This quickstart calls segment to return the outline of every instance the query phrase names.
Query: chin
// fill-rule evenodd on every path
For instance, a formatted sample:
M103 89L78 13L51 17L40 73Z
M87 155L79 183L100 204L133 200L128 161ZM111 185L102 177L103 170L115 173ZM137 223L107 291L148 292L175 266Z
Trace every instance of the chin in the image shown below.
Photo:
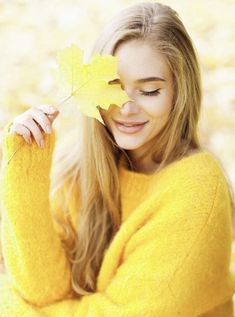
M118 144L120 148L121 148L125 150L134 150L138 148L139 147L135 147L130 145L131 146Z
M122 139L116 138L115 139L115 140L119 147L126 150L133 150L137 149L143 145L143 142L138 142L138 139L135 143L134 140L128 140L127 138L120 140Z

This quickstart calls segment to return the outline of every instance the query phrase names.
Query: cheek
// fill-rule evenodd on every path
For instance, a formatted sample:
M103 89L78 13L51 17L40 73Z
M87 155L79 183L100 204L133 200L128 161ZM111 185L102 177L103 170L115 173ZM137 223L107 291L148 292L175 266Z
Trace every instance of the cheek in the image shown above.
M158 117L160 118L164 116L168 115L172 106L172 100L168 98L165 97L167 96L160 96L160 94L157 98L153 98L152 101L149 96L149 98L150 100L145 101L144 106L145 107L143 107L146 113L151 117Z

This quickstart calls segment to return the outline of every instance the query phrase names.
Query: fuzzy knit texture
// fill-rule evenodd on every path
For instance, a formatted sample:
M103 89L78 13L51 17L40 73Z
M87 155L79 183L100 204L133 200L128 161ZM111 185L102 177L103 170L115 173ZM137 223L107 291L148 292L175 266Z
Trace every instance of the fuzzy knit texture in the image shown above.
M7 273L0 276L0 317L183 317L233 317L232 297L235 292L235 278L230 271L230 264L232 237L232 211L228 189L223 170L219 162L212 153L207 150L190 155L172 163L158 173L149 175L128 170L122 163L119 167L121 190L122 216L122 225L105 253L97 282L97 290L94 294L83 296L80 300L67 297L71 290L71 276L70 267L61 240L61 233L54 221L54 215L61 215L59 200L62 196L49 200L50 172L56 136L55 130L51 135L44 135L46 146L41 150L34 140L32 145L28 145L21 136L8 134L9 123L3 130L3 157L1 171L1 235L3 254ZM75 225L78 215L79 197L70 204L71 219Z

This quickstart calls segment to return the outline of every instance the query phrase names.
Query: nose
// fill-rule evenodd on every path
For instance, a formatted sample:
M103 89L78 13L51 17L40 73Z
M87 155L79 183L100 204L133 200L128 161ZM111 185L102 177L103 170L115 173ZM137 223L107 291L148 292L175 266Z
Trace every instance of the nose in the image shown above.
M128 101L122 105L121 109L120 110L120 111L122 115L126 115L134 113L137 113L139 111L139 107L132 101L128 100L130 101Z

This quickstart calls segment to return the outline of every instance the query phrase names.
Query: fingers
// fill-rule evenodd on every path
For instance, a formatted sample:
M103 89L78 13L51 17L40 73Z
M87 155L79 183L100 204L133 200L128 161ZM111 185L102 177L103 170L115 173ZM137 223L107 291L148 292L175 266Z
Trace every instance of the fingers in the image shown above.
M58 115L60 113L58 109L52 106L46 105L38 105L40 106L36 106L34 109L41 111L48 116L46 117L48 118L50 123L53 123L54 120ZM45 133L46 132L44 128Z
M42 111L46 114L54 114L55 112L59 112L57 108L53 106L47 105L40 105L35 107L33 107Z
M43 147L44 145L44 141L41 127L40 122L39 124L37 120L36 122L31 118L26 121L25 123L26 127L30 130L31 134L35 140L37 142L38 146ZM36 117L38 117L34 114L33 113L33 118ZM39 120L43 122L43 119L42 118ZM43 125L45 124L44 122Z
M9 132L11 134L17 134L22 135L22 136L26 142L30 144L32 143L30 130L26 127L21 124L16 123L12 125L11 126Z
M56 108L48 105L42 105L30 108L25 112L15 118L9 132L12 133L16 133L22 136L27 143L32 144L32 138L34 138L39 147L44 147L43 133L48 133L49 135L52 131L52 124L55 118L58 116L59 112Z
M23 120L20 118L16 119L11 129L11 131L15 132L18 134L22 135L26 142L30 144L32 143L32 139L31 138L33 137L38 145L38 146L42 147L43 145L43 136L41 130L39 126L32 118L33 117L24 117Z
M46 133L51 133L52 129L51 128L51 123L47 116L40 110L36 108L35 108L33 112L32 113L32 117L42 130Z

